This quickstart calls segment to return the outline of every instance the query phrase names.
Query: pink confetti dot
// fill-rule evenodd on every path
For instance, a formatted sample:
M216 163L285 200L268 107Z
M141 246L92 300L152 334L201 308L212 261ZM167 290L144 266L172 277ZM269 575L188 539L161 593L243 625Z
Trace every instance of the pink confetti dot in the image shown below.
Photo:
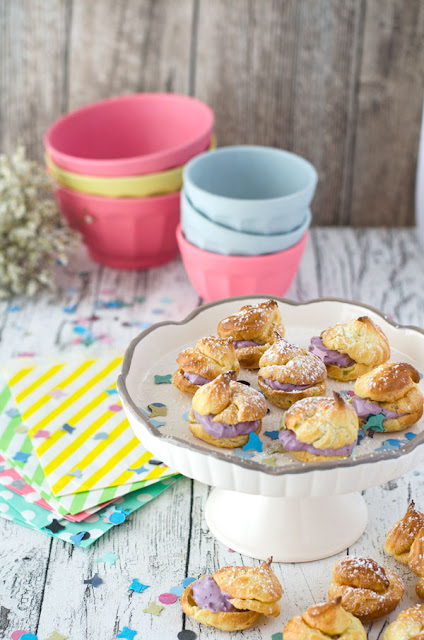
M26 630L17 630L13 632L12 631L11 638L13 640L18 640L22 637L21 636L29 632L25 631Z
M117 404L112 404L114 405L109 406L109 410L113 412L118 412L122 410L122 406Z
M175 594L171 593L164 593L160 595L159 594L158 600L163 604L172 604L176 602L177 598Z

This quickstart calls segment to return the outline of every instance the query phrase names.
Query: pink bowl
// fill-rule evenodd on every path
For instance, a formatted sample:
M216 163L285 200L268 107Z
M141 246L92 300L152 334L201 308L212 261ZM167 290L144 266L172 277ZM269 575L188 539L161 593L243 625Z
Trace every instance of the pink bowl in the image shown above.
M182 232L181 225L178 225L176 234L185 269L196 292L207 302L226 297L255 294L263 294L273 296L283 296L289 288L297 271L307 241L308 231L297 244L283 251L265 255L251 257L241 256L230 256L214 253L200 249L187 241Z
M173 259L178 253L175 231L180 218L180 192L155 197L137 198L113 198L89 195L74 191L61 186L55 190L56 201L71 227L81 233L89 253L93 260L110 267L122 269L142 269L160 265Z
M189 96L161 93L143 93L111 98L88 105L62 116L49 127L44 138L44 144L53 161L63 169L82 174L97 176L117 177L139 175L158 172L183 165L194 156L207 148L211 139L214 120L213 112L206 104Z

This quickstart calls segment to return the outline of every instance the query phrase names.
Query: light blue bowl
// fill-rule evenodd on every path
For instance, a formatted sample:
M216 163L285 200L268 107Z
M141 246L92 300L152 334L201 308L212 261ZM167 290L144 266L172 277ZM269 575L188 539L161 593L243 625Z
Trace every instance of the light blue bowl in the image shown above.
M195 208L182 189L181 196L181 224L184 235L190 243L204 250L219 254L230 255L251 256L269 254L282 251L291 247L299 242L311 224L311 213L309 209L304 210L302 224L294 230L285 234L264 235L243 233L220 225L206 217Z
M309 207L317 185L318 175L312 164L296 154L271 147L255 146L230 146L217 149L197 156L186 165L183 171L183 179L185 192L196 209L215 222L232 229L248 233L263 234L279 234L288 232L302 225L306 211Z

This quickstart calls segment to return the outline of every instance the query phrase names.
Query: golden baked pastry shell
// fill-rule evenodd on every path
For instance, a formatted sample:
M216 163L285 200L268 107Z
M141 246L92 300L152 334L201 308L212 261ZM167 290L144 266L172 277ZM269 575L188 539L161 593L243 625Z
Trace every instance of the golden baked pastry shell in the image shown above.
M326 365L327 369L327 373L328 377L343 382L355 380L362 375L370 371L375 367L359 363L355 363L349 367L341 367L332 364Z
M326 391L326 382L325 380L305 390L296 392L286 392L273 389L262 381L261 377L258 377L258 385L263 392L266 398L275 405L283 409L287 409L299 400L307 397L324 396Z
M404 594L404 587L402 579L394 572L386 568L384 570L390 584L388 591L380 593L366 588L357 588L338 583L334 581L330 584L328 594L331 600L341 596L343 608L352 614L364 623L368 623L387 615L396 609Z
M249 628L259 621L261 614L254 611L240 611L218 612L213 612L207 609L200 609L196 604L192 597L192 585L195 583L190 583L185 589L181 597L181 604L184 613L198 622L210 626L217 628L224 631L237 631Z
M249 441L249 435L242 435L231 438L215 438L204 430L203 426L192 420L192 413L190 412L189 416L190 420L189 424L190 430L194 436L208 443L221 448L236 448L244 446ZM262 422L261 420L258 428L255 432L258 436L261 431Z

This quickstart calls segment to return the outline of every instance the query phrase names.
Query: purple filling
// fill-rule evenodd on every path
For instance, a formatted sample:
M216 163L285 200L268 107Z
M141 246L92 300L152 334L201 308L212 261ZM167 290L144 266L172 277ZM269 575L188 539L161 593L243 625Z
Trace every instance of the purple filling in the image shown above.
M273 389L287 392L294 391L302 391L311 387L315 385L309 384L299 385L288 383L282 383L274 380L262 378L265 384Z
M230 595L222 591L211 576L205 576L193 584L192 589L192 596L197 606L203 609L207 609L213 612L225 612L234 610L233 606L228 599Z
M190 383L196 385L200 386L208 383L212 381L211 380L203 377L194 373L186 372L184 370L184 377L189 380Z
M393 411L388 410L382 407L379 403L368 400L358 396L354 395L352 398L352 404L359 418L366 420L369 415L375 415L384 414L385 419L392 419L400 417L407 414L403 413L400 414Z
M324 364L331 364L343 367L348 367L356 363L346 354L341 353L336 350L331 350L325 347L320 336L315 336L311 338L311 343L309 347L309 351L320 358Z
M346 445L338 449L326 448L328 449L319 449L310 444L299 441L294 432L288 429L284 429L279 432L279 439L282 445L286 450L293 451L306 451L312 454L326 456L344 456L351 455L356 444L356 441L349 445Z
M260 426L260 420L242 422L232 425L219 422L212 422L216 414L201 415L193 410L193 413L197 423L201 424L206 432L216 438L230 438L242 435L246 435L255 430Z
M251 346L255 347L258 346L258 343L252 340L241 340L239 341L234 341L234 346L236 349L241 348L249 347Z

